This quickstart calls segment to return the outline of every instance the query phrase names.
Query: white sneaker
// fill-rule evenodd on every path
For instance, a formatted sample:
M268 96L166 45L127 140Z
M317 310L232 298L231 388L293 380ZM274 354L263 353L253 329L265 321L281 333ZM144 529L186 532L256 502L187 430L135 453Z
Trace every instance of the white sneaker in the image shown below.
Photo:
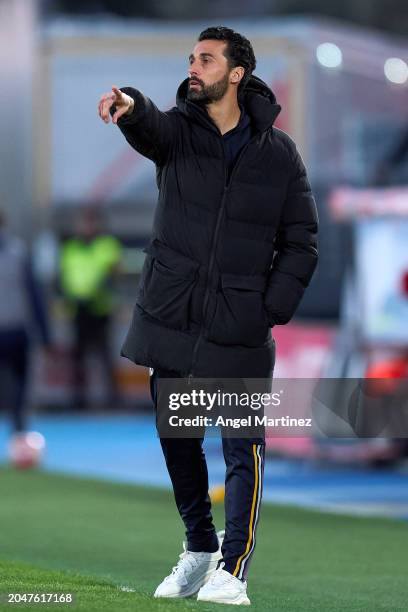
M217 603L241 605L250 605L250 601L246 593L247 585L247 581L242 581L223 569L224 563L222 563L219 568L214 571L207 582L198 592L197 600Z
M188 551L186 542L183 542L183 546L184 552L179 555L180 560L173 568L171 574L165 578L157 588L154 594L154 598L163 597L169 598L188 597L197 593L209 578L216 568L218 561L222 558L221 547L224 536L224 530L217 533L219 544L219 550L213 553Z

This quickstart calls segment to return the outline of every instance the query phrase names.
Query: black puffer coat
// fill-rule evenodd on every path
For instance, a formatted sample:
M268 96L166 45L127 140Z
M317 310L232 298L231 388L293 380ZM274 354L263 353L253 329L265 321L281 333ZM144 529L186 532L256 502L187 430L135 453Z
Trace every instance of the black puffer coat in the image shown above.
M119 119L118 125L132 147L155 162L159 194L151 240L148 246L131 326L120 354L139 364L178 371L182 376L239 378L267 378L271 376L275 361L275 343L270 330L275 324L285 324L291 319L312 276L317 262L317 240L318 216L303 162L292 139L273 124L280 110L273 93L261 79L252 76L245 90L243 102L255 129L255 134L241 152L228 182L221 133L202 107L186 99L188 79L182 82L177 93L177 106L166 112L159 111L152 101L131 87L121 89L135 99L134 111L130 116Z

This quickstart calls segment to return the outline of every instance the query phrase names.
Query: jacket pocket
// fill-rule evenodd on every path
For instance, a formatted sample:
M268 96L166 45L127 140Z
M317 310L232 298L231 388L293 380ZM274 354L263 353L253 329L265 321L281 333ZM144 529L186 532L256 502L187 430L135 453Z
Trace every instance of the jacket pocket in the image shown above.
M184 331L188 331L190 327L190 308L192 295L197 278L199 263L192 260L156 239L145 249L147 255L142 276L142 281L137 302L146 313L168 327Z
M241 345L249 347L256 347L266 343L270 333L267 314L264 305L264 295L266 284L266 276L249 276L230 274L222 274L221 279L221 286L215 297L215 306L214 313L207 336L209 340L221 345Z

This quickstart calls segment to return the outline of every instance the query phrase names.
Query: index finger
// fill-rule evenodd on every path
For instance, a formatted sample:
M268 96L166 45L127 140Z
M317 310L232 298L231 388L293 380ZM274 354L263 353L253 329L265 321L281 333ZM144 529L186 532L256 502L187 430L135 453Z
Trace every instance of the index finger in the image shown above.
M117 97L121 97L122 95L122 91L121 93L120 89L113 85L112 87L112 91L114 92Z

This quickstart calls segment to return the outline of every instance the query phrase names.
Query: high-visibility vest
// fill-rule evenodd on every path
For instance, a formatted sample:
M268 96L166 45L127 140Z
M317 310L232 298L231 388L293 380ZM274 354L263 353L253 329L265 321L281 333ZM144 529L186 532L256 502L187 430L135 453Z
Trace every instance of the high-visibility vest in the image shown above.
M122 252L121 246L118 240L112 236L104 235L95 238L89 242L76 238L66 241L62 248L60 264L61 286L66 297L71 301L85 303L89 311L97 315L109 314L114 306L113 296L108 285L111 275L112 267L120 261Z

